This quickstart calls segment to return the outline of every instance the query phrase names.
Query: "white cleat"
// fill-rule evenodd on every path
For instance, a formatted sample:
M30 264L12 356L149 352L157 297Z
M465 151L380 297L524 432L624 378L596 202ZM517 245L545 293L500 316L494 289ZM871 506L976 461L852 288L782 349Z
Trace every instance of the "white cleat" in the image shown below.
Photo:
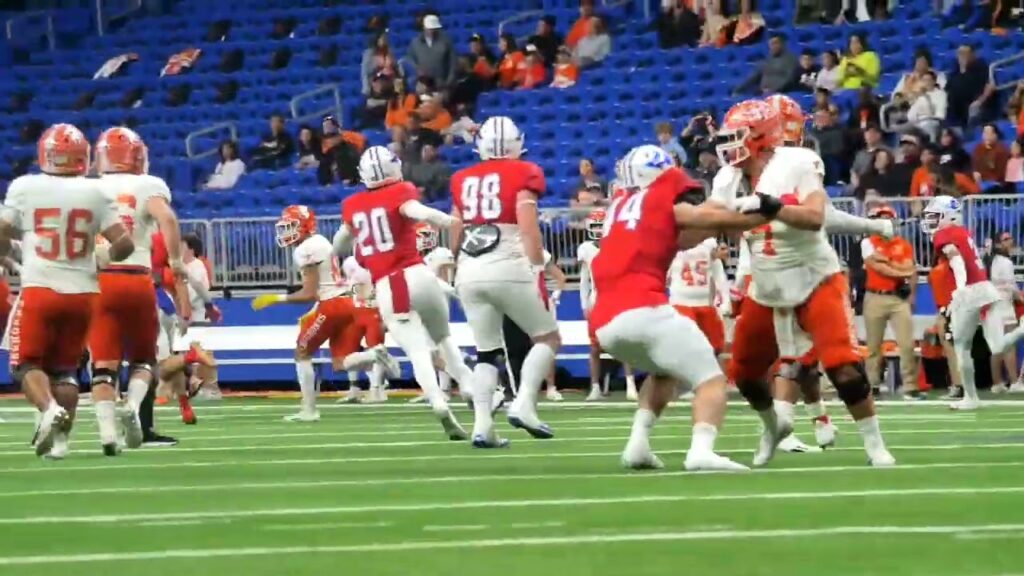
M562 402L564 399L561 393L556 389L548 389L546 393L546 400L554 402Z
M779 419L774 430L764 429L752 462L753 467L765 466L772 459L779 444L784 438L792 433L792 423Z
M737 472L750 471L748 467L739 463L735 462L728 458L717 454L713 452L695 453L691 451L687 453L684 463L685 470L690 471L718 471Z
M949 409L956 411L971 411L978 410L981 406L980 401L965 398L951 404L950 403Z
M290 422L316 422L320 420L320 415L318 411L308 411L304 410L295 414L283 417L283 421Z
M620 459L622 466L627 469L636 470L655 470L664 468L664 463L652 452L648 443L644 442L630 442L627 445Z
M831 421L815 420L815 436L817 445L823 449L834 446L836 441L837 432L837 428Z
M51 460L63 460L69 453L69 438L67 432L59 432L55 434L52 449L42 457Z
M882 448L869 454L869 464L874 467L891 467L896 465L896 460L886 448Z
M505 407L506 400L505 397L505 392L503 387L499 386L494 392L492 396L492 408L491 410L492 416L500 410Z
M627 388L626 395L626 401L638 401L638 394L636 389L633 387L631 388Z
M1004 394L1009 392L1009 387L1005 384L993 384L990 391L994 394Z
M126 404L117 414L121 427L124 431L124 443L127 448L134 449L141 447L143 443L143 432L138 415L131 406Z
M364 398L361 390L355 389L351 389L343 396L336 401L336 404L359 404L363 402Z
M678 400L683 401L689 402L693 400L695 396L694 392L691 390L683 393L679 395Z
M822 448L809 446L797 438L796 438L794 434L790 434L779 442L777 449L790 453L802 453L821 452Z
M401 367L397 360L391 355L383 344L374 347L373 351L377 362L383 366L386 374L389 379L399 379L401 376Z
M422 404L427 402L426 394L421 394L408 400L407 404Z
M1010 394L1024 393L1024 381L1017 381L1009 386L1008 391Z
M464 441L469 439L469 435L456 419L453 413L449 410L446 414L440 416L440 421L445 432L449 439L453 441Z
M362 402L368 404L378 404L387 402L387 392L383 389L370 389L363 397Z
M516 412L514 405L508 411L507 417L509 424L516 428L524 430L534 438L541 439L549 439L554 437L552 429L545 423L540 420L535 411L532 410L526 411L521 410Z
M32 443L34 447L37 456L43 456L51 452L57 435L61 433L66 433L70 428L72 422L71 417L63 408L58 406L43 413L40 417Z
M592 388L588 395L585 399L586 402L594 402L603 400L603 395L600 389Z
M941 399L950 400L957 400L962 398L962 388L955 386L950 386L947 393Z

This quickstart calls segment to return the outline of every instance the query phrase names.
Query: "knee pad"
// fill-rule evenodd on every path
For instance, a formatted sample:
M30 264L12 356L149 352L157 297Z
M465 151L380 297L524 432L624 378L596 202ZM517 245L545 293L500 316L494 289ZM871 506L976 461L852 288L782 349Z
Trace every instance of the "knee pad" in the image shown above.
M137 362L133 362L128 365L128 372L129 376L134 373L138 371L144 371L148 372L152 375L155 375L154 369L154 365L156 365L156 360L149 360L151 361Z
M751 407L758 411L765 410L772 407L774 402L771 387L765 381L737 381L737 386L743 396Z
M93 385L109 385L116 388L118 384L119 373L116 369L100 368L94 366L92 369L92 374L91 381Z
M20 386L25 375L29 372L35 370L43 371L42 370L41 366L33 363L21 363L14 368L11 373L12 379L14 382Z
M489 364L500 370L505 367L505 352L501 349L494 349L496 350L482 351L478 351L477 356L477 361L480 363L484 363Z
M79 387L79 383L76 375L71 372L59 372L51 375L51 381L54 386L68 386Z
M817 366L807 366L799 363L796 371L795 380L802 385L818 381L820 378L820 372Z
M830 377L840 399L848 406L854 405L870 397L871 391L863 364L859 363L850 365L842 366L835 370L830 372Z

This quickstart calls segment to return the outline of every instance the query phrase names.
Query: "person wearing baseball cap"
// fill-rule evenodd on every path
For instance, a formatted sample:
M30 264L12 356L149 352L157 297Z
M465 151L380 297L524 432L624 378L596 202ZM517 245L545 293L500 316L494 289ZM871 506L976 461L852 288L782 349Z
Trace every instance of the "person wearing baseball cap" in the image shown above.
M441 21L438 15L433 13L428 13L422 18L422 33L413 39L407 52L407 57L413 65L417 76L422 75L430 76L437 81L439 90L446 87L453 81L456 70L456 53L452 42L443 29Z

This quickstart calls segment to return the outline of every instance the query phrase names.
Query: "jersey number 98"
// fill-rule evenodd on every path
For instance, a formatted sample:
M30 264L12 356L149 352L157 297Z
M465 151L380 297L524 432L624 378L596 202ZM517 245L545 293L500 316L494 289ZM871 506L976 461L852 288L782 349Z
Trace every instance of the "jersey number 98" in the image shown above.
M494 220L500 218L502 211L500 193L501 189L500 178L498 174L488 174L482 178L474 177L468 177L463 181L461 194L462 208L462 220L472 220L479 217L485 220Z

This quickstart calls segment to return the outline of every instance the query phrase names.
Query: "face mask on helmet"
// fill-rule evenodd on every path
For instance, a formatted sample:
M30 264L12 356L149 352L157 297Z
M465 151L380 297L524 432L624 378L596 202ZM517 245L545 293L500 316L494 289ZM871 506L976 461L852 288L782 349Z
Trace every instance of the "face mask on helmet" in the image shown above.
M602 239L604 234L604 227L606 215L602 209L591 213L585 220L585 225L587 233L589 239L596 241Z
M365 151L359 161L358 170L360 179L367 188L374 189L403 180L401 161L389 150L380 146L374 146Z
M424 226L416 230L416 238L417 250L422 254L428 253L436 248L438 244L438 234L436 230L429 226Z
M746 160L750 157L751 153L748 147L748 140L751 136L750 128L745 127L739 127L731 130L724 128L716 134L716 152L721 163L734 166L739 164Z
M277 243L279 247L287 247L293 245L301 239L300 222L297 220L289 218L283 218L275 224Z

